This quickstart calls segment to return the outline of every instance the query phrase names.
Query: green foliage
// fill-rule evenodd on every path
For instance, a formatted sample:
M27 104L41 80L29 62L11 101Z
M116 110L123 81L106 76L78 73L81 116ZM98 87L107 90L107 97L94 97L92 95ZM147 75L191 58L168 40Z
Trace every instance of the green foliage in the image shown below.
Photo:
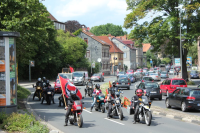
M161 62L163 64L169 64L171 61L171 59L169 58L163 58Z
M24 99L28 97L31 93L29 90L21 86L17 85L17 99Z
M0 124L4 123L3 122L3 120L7 119L8 116L4 110L3 109L0 113Z
M181 18L181 29L183 36L185 40L182 44L183 45L184 53L182 59L183 64L182 68L183 72L183 78L187 78L187 73L186 60L187 54L190 47L193 46L193 42L197 39L200 33L200 20L199 22L200 16L200 4L199 0L188 1L178 0L168 1L170 0L126 0L128 7L127 9L131 11L128 15L127 13L124 23L124 28L132 28L134 25L134 28L129 35L129 38L135 40L135 44L141 46L144 39L148 39L152 46L154 47L153 52L161 52L161 48L164 49L164 53L167 55L172 55L179 56L180 50L180 20ZM164 13L156 17L150 22L144 22L143 24L139 24L139 21L147 16L149 12L153 13L157 12ZM179 16L180 10L174 8L182 5L184 10L181 10L181 14ZM160 47L164 45L164 48ZM163 17L166 16L166 18Z
M46 126L40 124L40 122L35 120L35 117L32 115L24 114L12 113L11 115L7 117L8 118L3 120L3 124L1 125L1 129L2 128L10 132L10 131L27 132L36 132L40 131L38 132L48 133L49 130L48 129Z
M150 51L148 51L147 50L146 55L147 62L150 62L150 58L151 60L152 58L153 66L157 65L157 59L155 55L153 55L155 54ZM152 67L152 64L151 65Z
M147 67L150 68L153 66L149 63L151 62L147 62Z
M128 68L128 66L124 64L124 71L126 72Z
M99 70L100 64L99 62L95 62L95 68L92 68L92 75L91 72L91 63L89 61L88 69L87 67L89 76L91 76L95 73L98 73L100 69Z
M188 85L194 85L196 84L192 81L188 81L187 84Z
M76 36L78 35L82 32L82 28L81 28L77 30L72 34Z
M128 33L126 32L124 32L122 28L122 26L111 24L113 23L108 23L104 25L95 26L91 28L90 32L97 36L106 35L110 34L114 36L122 36Z
M193 44L193 46L189 48L188 55L190 57L192 57L192 64L195 64L197 62L194 62L198 60L198 53L197 44L196 40Z

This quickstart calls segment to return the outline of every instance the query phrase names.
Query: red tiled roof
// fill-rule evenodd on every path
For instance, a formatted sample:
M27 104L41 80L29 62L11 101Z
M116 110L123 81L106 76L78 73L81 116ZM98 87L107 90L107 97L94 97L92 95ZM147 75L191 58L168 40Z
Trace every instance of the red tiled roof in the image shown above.
M137 49L134 47L134 42L133 42L129 40L127 40L125 41L115 37L115 39L116 39L131 49ZM129 44L133 44L132 46ZM131 42L133 43L130 43Z
M88 31L84 28L82 28L82 32L89 36L103 45L107 45L109 46L111 45L107 43L96 36L90 32Z
M142 44L143 46L143 52L147 52L150 48L151 47L150 43L146 43Z
M122 51L111 41L110 40L108 36L96 36L99 38L109 44L111 47L109 51L111 53L115 53L113 52L118 53L123 53L123 51Z
M127 35L123 35L125 36L117 36L116 38L123 40L127 40Z
M54 21L58 21L49 11L49 16L50 14L49 18Z

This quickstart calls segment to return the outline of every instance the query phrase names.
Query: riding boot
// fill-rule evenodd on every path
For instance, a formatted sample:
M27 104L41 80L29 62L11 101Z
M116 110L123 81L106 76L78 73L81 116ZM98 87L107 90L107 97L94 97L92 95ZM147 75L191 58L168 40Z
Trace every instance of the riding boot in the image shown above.
M91 108L90 112L92 112L93 106L91 106Z
M53 104L55 104L54 99L53 97L52 102L53 100Z
M43 104L44 98L45 97L42 97L41 104Z
M63 126L68 126L68 119L65 120L65 125Z

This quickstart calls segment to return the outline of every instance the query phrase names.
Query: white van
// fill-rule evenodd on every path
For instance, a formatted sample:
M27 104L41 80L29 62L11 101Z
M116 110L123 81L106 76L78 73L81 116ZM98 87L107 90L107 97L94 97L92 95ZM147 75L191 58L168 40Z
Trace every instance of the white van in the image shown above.
M73 77L74 77L73 81L74 85L81 85L85 86L85 85L88 80L88 72L86 71L77 71L73 72Z

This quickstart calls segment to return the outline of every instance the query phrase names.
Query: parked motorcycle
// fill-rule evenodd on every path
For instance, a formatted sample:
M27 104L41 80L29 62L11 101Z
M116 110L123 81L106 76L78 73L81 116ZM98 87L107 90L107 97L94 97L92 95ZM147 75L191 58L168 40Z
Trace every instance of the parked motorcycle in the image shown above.
M152 118L152 115L150 109L151 101L149 101L147 96L142 96L142 100L140 101L134 101L139 103L138 108L139 108L138 111L138 115L136 121L137 119L137 122L141 121L145 121L146 125L149 126L150 126Z
M120 97L120 93L119 92L115 92L116 98L115 99L111 99L111 102L113 105L111 112L111 114L109 114L113 117L114 116L119 116L119 119L122 120L123 120L123 114L121 101ZM108 107L106 108L107 110L108 112Z
M75 102L68 105L72 105L72 108L69 116L69 120L70 124L71 124L78 123L76 124L80 127L78 128L81 128L83 124L83 120L82 113L83 108L82 104L85 104L80 100L75 100L77 101L73 101Z
M97 96L93 94L94 96L93 97L93 101L95 97L96 99L96 101L94 105L96 111L101 110L102 113L105 113L105 101L104 103L105 96L102 94Z
M43 87L41 87L46 85L41 85L44 83L40 83L36 86L35 87L33 83L33 88L35 88L36 89L34 94L33 97L33 101L35 97L36 96L39 98L39 102L40 101L42 97Z
M85 89L85 98L88 93L88 96L92 97L92 96L93 90L94 92L93 86L96 86L94 84L92 85L93 84L89 82Z

